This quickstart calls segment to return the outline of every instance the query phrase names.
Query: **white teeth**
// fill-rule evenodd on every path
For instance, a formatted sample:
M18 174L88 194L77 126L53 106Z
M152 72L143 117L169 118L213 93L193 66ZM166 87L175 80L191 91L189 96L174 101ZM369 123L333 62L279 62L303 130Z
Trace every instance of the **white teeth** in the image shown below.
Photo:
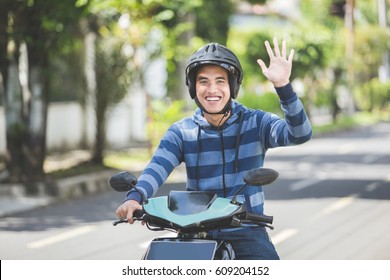
M206 100L209 101L218 101L222 98L220 97L206 97Z

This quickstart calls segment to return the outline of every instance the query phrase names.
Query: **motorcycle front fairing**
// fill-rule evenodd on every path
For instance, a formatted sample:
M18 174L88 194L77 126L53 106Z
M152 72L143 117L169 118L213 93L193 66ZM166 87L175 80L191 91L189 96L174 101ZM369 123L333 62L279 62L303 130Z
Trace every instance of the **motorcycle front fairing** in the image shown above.
M233 216L242 210L242 205L239 203L232 203L230 199L218 197L214 193L200 192L192 192L184 191L182 192L172 192L167 196L152 198L144 205L144 209L148 216L149 224L155 226L163 228L171 228L183 232L192 232L207 231L218 228L231 227L231 221Z

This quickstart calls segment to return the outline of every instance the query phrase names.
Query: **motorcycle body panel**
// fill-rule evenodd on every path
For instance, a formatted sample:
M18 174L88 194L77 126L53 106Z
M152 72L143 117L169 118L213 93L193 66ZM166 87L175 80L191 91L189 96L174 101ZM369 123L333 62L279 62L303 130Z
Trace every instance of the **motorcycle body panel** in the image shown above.
M148 260L227 260L234 259L235 255L231 245L229 242L221 240L200 239L164 238L155 238L150 244L143 259Z
M202 224L206 224L214 220L218 220L225 217L229 218L240 209L240 205L231 203L230 199L218 197L212 198L212 201L206 205L199 206L197 199L196 192L183 192L182 198L186 197L185 203L180 204L181 207L177 209L172 209L169 205L169 197L158 197L150 199L144 206L144 210L149 216L154 218L160 222L164 220L176 226L174 227L180 229L190 228L194 226L198 227ZM200 212L196 212L196 209L201 209ZM192 213L190 214L181 214L183 213ZM196 208L195 205L198 205Z

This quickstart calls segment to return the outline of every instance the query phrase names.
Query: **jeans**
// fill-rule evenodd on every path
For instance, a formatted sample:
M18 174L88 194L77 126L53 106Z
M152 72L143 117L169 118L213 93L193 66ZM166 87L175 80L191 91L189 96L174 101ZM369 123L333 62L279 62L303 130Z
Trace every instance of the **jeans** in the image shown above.
M237 260L279 260L279 257L271 240L270 239L265 227L247 227L234 230L217 230L209 232L209 237L215 239L221 239L225 240L230 241L233 247L235 254Z

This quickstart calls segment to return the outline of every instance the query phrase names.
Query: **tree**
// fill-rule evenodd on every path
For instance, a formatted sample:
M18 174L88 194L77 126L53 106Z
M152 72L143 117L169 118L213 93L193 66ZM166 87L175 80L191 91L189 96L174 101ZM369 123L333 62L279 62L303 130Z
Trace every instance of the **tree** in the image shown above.
M86 57L89 57L92 61L88 63L86 58L86 76L89 86L88 95L86 98L85 106L89 106L95 117L95 133L92 150L92 162L95 164L103 164L104 153L106 140L106 117L109 110L112 106L122 100L128 91L129 84L131 83L130 78L135 75L130 73L129 61L131 61L130 57L126 55L124 50L128 44L127 41L118 29L116 16L105 18L101 15L96 14L92 16L95 18L95 22L100 22L100 26L92 32L94 40L91 41L85 40L86 47L85 52L92 51L92 53L86 53ZM87 48L87 44L92 44L88 47ZM85 36L91 36L90 33Z
M234 6L231 0L227 1L226 0L210 1L204 0L202 6L195 8L195 34L203 39L207 41L213 42L217 42L221 44L226 45L228 35L229 27L229 19L233 11ZM218 16L214 16L216 11L218 11Z
M4 105L6 114L6 137L7 143L6 164L9 175L8 181L23 182L28 185L28 191L33 192L35 187L35 183L44 179L43 165L46 151L46 124L47 106L49 98L50 70L49 60L61 47L70 43L69 34L73 33L84 8L75 6L76 1L58 1L54 2L42 0L24 1L0 0L0 7L1 12L0 47L1 70Z
M93 152L92 161L96 164L101 164L103 160L103 152L105 148L105 117L111 105L121 100L129 90L126 86L131 85L130 91L134 89L141 91L147 101L147 110L150 109L150 98L145 85L145 76L147 68L154 58L162 53L162 41L158 37L165 32L164 26L171 20L171 11L165 6L172 3L168 1L117 1L93 0L90 4L90 15L85 34L90 39L86 41L86 70L87 89L86 107L89 111L94 110L95 122L95 139L93 139Z

